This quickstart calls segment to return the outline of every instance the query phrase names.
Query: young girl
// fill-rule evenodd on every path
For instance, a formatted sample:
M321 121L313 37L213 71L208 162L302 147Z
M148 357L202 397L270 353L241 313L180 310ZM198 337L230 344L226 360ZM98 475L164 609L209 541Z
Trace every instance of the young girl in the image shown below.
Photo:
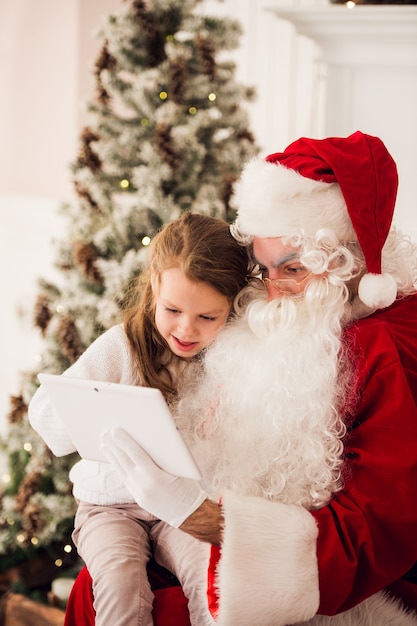
M169 403L175 400L178 379L224 325L231 314L234 298L244 286L247 272L247 257L245 249L235 242L229 231L229 225L222 220L198 214L186 213L159 232L151 243L149 271L139 279L136 300L126 312L123 324L112 327L93 342L78 360L63 374L68 376L159 388ZM206 577L209 546L166 524L138 506L110 464L81 460L70 471L74 495L79 504L75 520L74 542L92 577L97 626L151 626L153 597L147 577L146 566L151 556L179 579L188 602L192 626L205 626L213 623L207 607L206 590ZM74 452L74 446L55 412L42 385L34 395L29 407L29 419L32 426L43 438L54 454L63 455Z

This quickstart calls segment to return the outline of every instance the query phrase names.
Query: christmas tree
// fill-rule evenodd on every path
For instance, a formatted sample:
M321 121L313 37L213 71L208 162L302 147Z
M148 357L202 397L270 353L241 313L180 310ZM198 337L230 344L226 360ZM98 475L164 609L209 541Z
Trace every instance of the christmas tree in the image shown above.
M58 244L56 264L61 278L57 284L41 280L34 310L35 325L45 341L39 371L62 373L98 335L120 320L127 286L143 269L148 244L159 228L185 211L204 212L230 221L234 218L232 197L235 183L243 165L257 150L242 103L254 97L253 90L236 83L235 64L226 58L226 51L237 47L242 30L235 20L198 14L198 0L132 0L119 13L109 16L99 34L102 46L94 67L96 91L88 106L88 125L81 131L79 152L72 166L75 201L60 208L68 224L66 239ZM1 496L0 539L1 570L41 553L55 566L65 565L71 554L70 538L76 506L68 479L69 469L77 459L75 455L59 458L54 457L27 422L27 407L37 386L37 371L22 373L21 393L11 398L8 432L1 444L8 458L10 477Z

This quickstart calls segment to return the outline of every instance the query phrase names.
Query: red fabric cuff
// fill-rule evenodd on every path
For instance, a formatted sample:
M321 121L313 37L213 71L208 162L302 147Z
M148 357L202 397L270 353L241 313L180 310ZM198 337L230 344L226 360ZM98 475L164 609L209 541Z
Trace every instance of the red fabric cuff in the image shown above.
M216 583L217 573L217 567L221 557L221 550L220 546L212 545L210 555L208 571L208 586L207 591L208 607L213 618L216 619L219 609L219 596Z

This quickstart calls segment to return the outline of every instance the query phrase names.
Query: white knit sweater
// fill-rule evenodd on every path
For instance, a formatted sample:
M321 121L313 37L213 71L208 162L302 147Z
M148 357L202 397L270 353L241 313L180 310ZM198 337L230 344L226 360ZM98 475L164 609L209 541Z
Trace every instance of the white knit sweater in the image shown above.
M134 384L136 368L131 348L122 325L116 325L103 334L92 343L77 361L63 375L72 377L128 384ZM134 502L133 498L110 464L85 460L81 460L74 465L70 472L70 479L73 483L73 494L78 499L95 504L108 505ZM63 456L76 450L64 425L52 407L49 397L41 385L34 395L29 406L29 420L31 425L38 433L56 456Z

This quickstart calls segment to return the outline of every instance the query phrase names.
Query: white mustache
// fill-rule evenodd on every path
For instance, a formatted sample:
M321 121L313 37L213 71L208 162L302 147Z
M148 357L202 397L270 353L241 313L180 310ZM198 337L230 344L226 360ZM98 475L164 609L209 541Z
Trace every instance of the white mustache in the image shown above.
M283 296L268 301L264 300L259 300L251 302L248 306L247 311L247 318L248 326L255 335L261 338L269 336L280 327L288 327L294 322L297 316L297 306L300 306L301 301L290 297Z

